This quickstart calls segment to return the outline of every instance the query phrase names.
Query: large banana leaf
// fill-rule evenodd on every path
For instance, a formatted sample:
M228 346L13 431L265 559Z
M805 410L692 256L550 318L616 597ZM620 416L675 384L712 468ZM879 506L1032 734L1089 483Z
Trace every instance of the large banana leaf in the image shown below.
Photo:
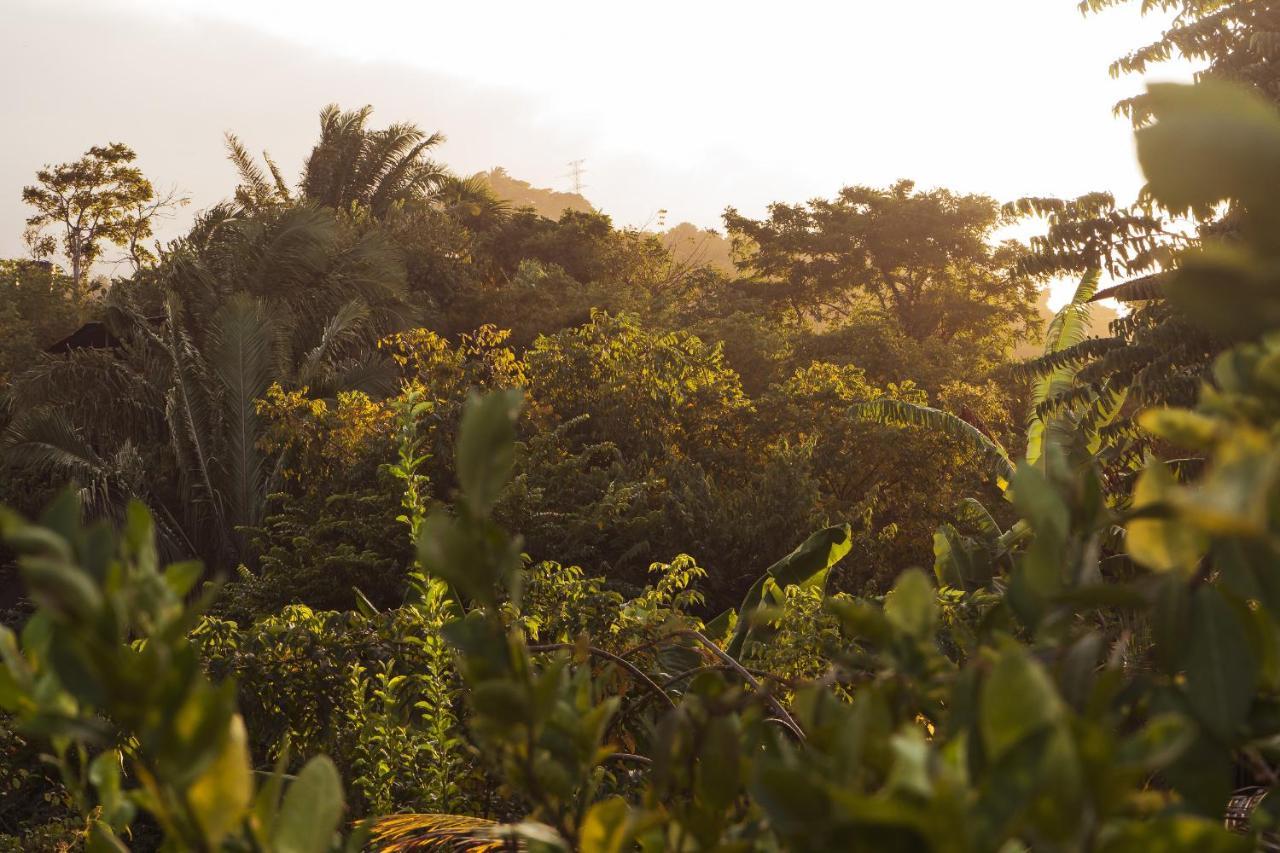
M1090 301L1096 293L1102 270L1092 268L1083 275L1070 302L1055 315L1047 330L1044 354L1048 356L1076 346L1085 340L1090 328ZM1077 370L1075 365L1069 363L1060 365L1042 375L1033 385L1031 396L1031 416L1028 422L1026 460L1034 466L1044 455L1047 421L1038 414L1040 406L1047 400L1065 393L1071 389Z
M780 588L809 583L826 583L826 572L848 553L852 544L851 528L846 524L826 528L813 534L789 554L770 566L748 591L739 609L735 632L727 651L733 657L738 658L751 631L751 615L760 607L766 583L771 580ZM729 612L725 612L708 626L708 632L715 636L719 633L716 626L727 627Z

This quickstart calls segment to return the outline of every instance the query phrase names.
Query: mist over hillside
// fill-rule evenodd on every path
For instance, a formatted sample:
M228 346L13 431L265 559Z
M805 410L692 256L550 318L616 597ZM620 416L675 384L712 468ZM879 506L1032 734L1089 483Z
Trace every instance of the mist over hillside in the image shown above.
M679 262L693 266L711 266L728 274L734 271L731 242L716 230L699 227L688 222L682 222L669 228L665 227L666 210L660 210L654 222L647 223L639 230L655 234ZM583 195L538 187L513 176L500 166L476 175L487 182L497 196L508 201L515 207L529 207L547 219L558 219L564 211L589 212L598 209Z

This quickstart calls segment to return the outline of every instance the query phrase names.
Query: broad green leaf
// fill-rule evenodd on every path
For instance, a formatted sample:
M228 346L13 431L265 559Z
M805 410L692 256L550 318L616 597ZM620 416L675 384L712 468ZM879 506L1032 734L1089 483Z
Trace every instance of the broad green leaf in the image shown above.
M102 606L102 594L87 573L74 564L58 558L35 556L23 557L20 563L21 571L31 597L41 606L65 619L87 622Z
M695 778L695 790L699 799L714 810L727 809L736 799L740 782L740 772L739 767L741 750L735 718L727 716L715 716L708 724L703 736Z
M1158 772L1178 759L1193 744L1196 733L1196 726L1193 720L1179 713L1162 713L1152 718L1134 735L1123 739L1115 757L1120 762L1134 765L1144 773Z
M1161 577L1151 612L1151 627L1154 653L1157 661L1167 674L1172 675L1180 671L1187 642L1191 608L1191 597L1187 581L1179 575L1168 574Z
M95 787L103 819L112 829L121 829L131 824L135 811L134 804L124 796L122 787L121 756L117 750L108 750L99 754L90 764L89 779Z
M510 478L515 463L515 424L523 397L518 390L495 391L483 396L472 395L463 413L457 447L456 468L465 503L475 516L486 516Z
M19 554L45 554L68 560L73 558L71 548L65 537L46 527L29 523L18 514L0 506L0 534L11 550Z
M1064 499L1047 476L1037 467L1024 463L1019 466L1011 484L1012 497L1014 504L1033 528L1038 539L1050 538L1056 547L1066 539L1070 518L1070 511Z
M1189 850L1198 853L1249 853L1257 849L1249 837L1232 833L1224 828L1220 819L1212 819L1187 815L1155 816L1145 820L1131 820L1115 822L1105 827L1099 836L1097 850L1101 853L1132 853L1139 850L1145 853L1182 853Z
M799 766L789 766L776 761L762 764L754 775L751 785L751 793L771 822L785 833L803 833L827 821L832 805L825 789L818 780Z
M846 524L826 528L813 534L789 554L769 567L748 591L738 612L738 620L734 635L728 647L728 654L738 657L751 630L751 616L761 603L766 581L771 579L781 588L804 583L818 573L828 570L842 559L852 547L852 538L850 526Z
M991 582L994 569L988 552L974 545L967 537L963 536L950 524L944 523L935 531L933 539L934 573L939 585L970 591ZM990 541L994 545L996 541L994 535Z
M1172 497L1183 518L1213 535L1236 536L1263 536L1267 532L1269 496L1273 494L1280 472L1280 456L1268 434L1260 430L1247 427L1238 427L1232 431L1231 439L1220 442L1206 475L1196 488L1178 490Z
M1239 199L1252 207L1275 207L1274 188L1280 184L1280 116L1271 102L1243 86L1208 80L1196 85L1156 84L1149 86L1148 97L1155 123L1137 132L1137 153L1152 192L1164 204L1176 211L1204 209L1226 199Z
M1158 408L1145 411L1137 418L1141 427L1156 435L1166 439L1180 447L1191 449L1209 449L1220 435L1222 426L1220 420L1204 414L1184 409Z
M1193 595L1187 649L1185 690L1192 708L1209 729L1221 738L1230 738L1248 714L1258 678L1258 663L1239 615L1215 586L1203 585Z
M924 573L918 569L909 569L900 576L885 600L884 606L885 614L891 624L900 631L914 638L923 639L931 635L938 617L938 608L935 588Z
M209 843L215 848L241 822L250 804L252 796L252 772L244 723L238 714L231 719L221 748L214 759L189 787L187 799Z
M1126 526L1125 548L1130 557L1143 566L1156 572L1179 571L1189 576L1193 574L1208 548L1208 538L1184 519L1174 518L1137 518L1130 520ZM1166 504L1179 487L1172 473L1163 462L1151 458L1139 477L1133 493L1134 510L1152 509Z
M171 564L165 568L163 575L166 584L175 596L180 597L186 596L193 588L205 569L200 561L186 561Z
M342 816L344 804L341 780L332 762L326 756L318 756L307 762L287 790L275 826L273 841L276 853L325 853L329 848Z
M584 853L621 853L631 849L632 838L630 809L626 801L620 797L616 796L599 801L592 805L583 819L580 831L580 850Z
M980 723L982 735L989 755L994 759L998 758L1031 733L1057 725L1063 718L1063 704L1050 678L1041 665L1035 661L1022 648L1010 647L1001 653L982 687L980 702Z
M107 824L99 820L94 820L90 822L84 849L86 853L129 853L129 848L121 841Z
M928 798L932 793L932 784L929 771L930 753L929 746L922 731L916 725L908 725L891 737L890 746L893 757L893 764L886 786L889 790L900 791L915 797Z

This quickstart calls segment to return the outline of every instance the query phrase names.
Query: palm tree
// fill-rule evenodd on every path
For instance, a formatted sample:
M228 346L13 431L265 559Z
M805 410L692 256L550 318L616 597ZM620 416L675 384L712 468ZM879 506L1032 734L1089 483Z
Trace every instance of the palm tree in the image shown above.
M427 152L445 140L441 133L428 134L412 123L396 123L378 131L367 126L373 108L368 106L346 112L331 103L320 112L320 137L306 160L296 196L313 204L345 211L358 204L380 219L397 203L429 198L450 178L447 169L427 158ZM264 155L268 171L260 169L237 138L229 134L227 138L229 157L237 169L241 182L235 197L243 205L252 209L295 200L270 156Z
M439 185L433 198L439 207L469 228L473 232L482 233L490 230L507 218L511 212L511 204L496 195L489 182L482 173L465 178L447 176Z
M240 528L257 525L278 472L258 446L263 427L255 405L274 381L325 396L347 388L382 394L394 387L394 372L370 344L380 336L404 325L403 272L378 238L342 226L331 212L302 207L239 216L216 209L166 254L156 274L164 298L157 313L140 310L125 293L115 295L104 317L120 345L114 350L78 351L44 359L16 380L8 395L15 415L0 436L0 455L10 464L35 467L52 478L79 483L92 512L114 516L130 498L139 497L154 509L172 550L200 555L211 566L229 568L246 556Z

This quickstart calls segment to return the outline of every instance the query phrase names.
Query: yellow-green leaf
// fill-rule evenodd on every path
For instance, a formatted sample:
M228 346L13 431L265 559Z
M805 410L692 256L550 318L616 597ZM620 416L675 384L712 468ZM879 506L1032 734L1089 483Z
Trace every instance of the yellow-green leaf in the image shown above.
M1169 518L1136 518L1127 524L1125 546L1127 552L1132 559L1149 569L1160 572L1177 570L1191 575L1207 550L1208 538L1185 518ZM1166 503L1178 486L1170 470L1161 462L1152 459L1137 480L1133 501L1136 510L1150 509Z
M188 791L188 801L210 845L216 847L244 817L252 797L252 774L245 727L240 715L231 717L222 747L214 760L193 783Z

